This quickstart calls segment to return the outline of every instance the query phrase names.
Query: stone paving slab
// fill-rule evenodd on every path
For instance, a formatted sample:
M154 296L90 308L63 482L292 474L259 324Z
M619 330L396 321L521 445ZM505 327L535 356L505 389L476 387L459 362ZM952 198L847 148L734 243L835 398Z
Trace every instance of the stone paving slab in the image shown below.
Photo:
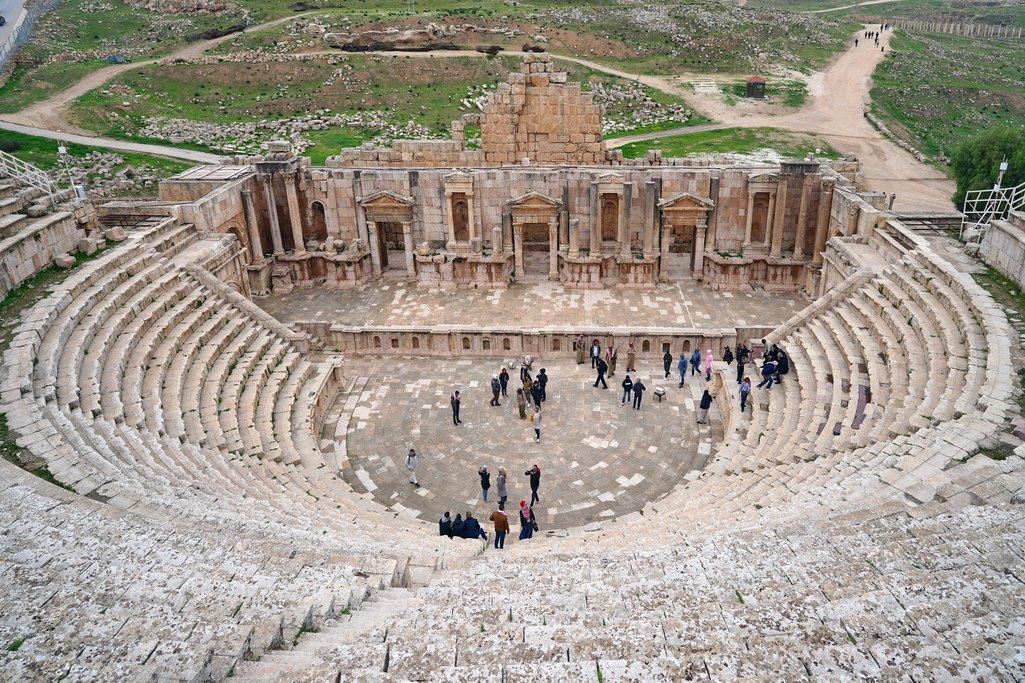
M497 506L496 480L499 466L507 466L510 510L531 495L525 471L536 462L542 470L538 516L542 529L579 527L639 510L648 502L661 498L712 457L723 436L721 420L713 407L710 425L696 425L697 404L705 384L702 377L692 376L681 390L673 377L663 381L660 362L639 367L633 378L641 377L648 388L640 411L621 405L623 372L609 379L609 390L592 387L595 377L589 366L563 360L544 365L551 378L543 408L542 443L535 443L531 423L519 419L512 381L509 395L498 408L490 406L490 377L500 369L499 360L440 360L411 359L357 359L346 364L347 375L369 377L351 414L343 413L341 420L350 419L347 431L334 423L325 424L321 446L330 451L345 433L348 462L340 465L344 478L358 493L370 492L378 502L400 514L434 521L446 510L454 515L469 510L484 521ZM420 489L409 484L404 455L413 446L420 456L417 472ZM493 475L489 503L482 502L477 469L486 464ZM456 388L462 393L461 426L453 426L449 397ZM653 390L661 385L668 392L661 404L653 399Z
M383 282L350 289L318 287L277 294L255 301L259 306L283 322L328 322L372 326L449 324L462 325L503 326L507 328L538 328L553 324L610 328L643 326L650 327L668 326L704 329L743 326L776 326L806 306L810 300L801 295L758 290L743 292L716 291L691 282L660 285L653 289L599 290L572 290L550 282L517 284L503 290L465 289L451 290L427 289L402 282Z

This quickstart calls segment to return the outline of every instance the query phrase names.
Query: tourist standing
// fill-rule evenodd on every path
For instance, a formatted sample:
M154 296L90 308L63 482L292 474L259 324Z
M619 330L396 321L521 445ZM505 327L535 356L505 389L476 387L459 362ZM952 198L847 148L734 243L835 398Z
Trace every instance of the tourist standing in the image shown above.
M679 387L684 387L688 363L685 351L681 351L677 366L678 373L680 378Z
M411 447L406 457L406 466L409 473L409 483L418 488L420 487L416 475L416 470L418 458L416 451Z
M532 414L530 415L529 420L535 432L535 441L539 443L541 434L542 416L540 405L535 403Z
M519 513L521 528L519 539L523 540L532 538L533 532L538 528L531 507L526 504L526 501L521 501Z
M509 529L509 524L508 515L505 511L504 503L500 503L498 510L493 512L490 516L490 520L494 523L495 531L494 547L497 549L504 549L504 541Z
M507 369L503 367L499 375L499 379L501 387L501 394L503 398L507 396L507 387L510 377Z
M543 399L543 393L540 384L539 380L535 380L531 387L531 395L533 402L535 406L540 406Z
M491 485L490 478L490 474L487 466L485 465L480 467L479 471L480 483L482 491L482 498L485 503L488 501L488 496Z
M541 471L538 465L536 463L531 469L526 471L524 475L529 476L529 480L531 492L531 499L530 504L533 505L539 503L538 490L540 485L541 475ZM521 507L523 503L521 500Z
M546 368L541 368L538 375L537 380L540 387L541 393L541 401L545 402L547 399L546 389L549 377L546 373Z
M734 359L734 355L729 346L726 346L723 356L723 360L727 363L728 366L731 365Z
M499 503L504 506L508 496L507 489L507 471L504 466L499 468L498 475L496 479L496 486L499 497Z
M739 345L737 351L737 360L738 364L737 373L737 380L738 384L742 380L745 366L749 359L749 352L745 345Z
M577 364L583 364L586 350L586 341L584 335L580 334L577 339L576 344L576 360Z
M623 391L622 401L621 405L625 405L626 400L628 400L631 396L633 388L633 381L628 373L625 378L621 384Z
M705 389L700 401L699 406L698 423L703 424L707 422L708 412L713 402L713 398L707 388Z
M597 377L593 386L597 389L599 381L606 390L608 388L605 376L608 367L606 362L601 358L597 358Z
M635 347L633 342L629 342L628 345L627 357L626 370L628 372L635 372L635 362L636 358Z
M670 370L673 362L673 358L668 348L663 355L664 378L668 378L670 374Z
M460 414L460 406L461 402L460 393L457 389L451 396L450 399L451 404L453 421L454 425L457 425L461 423Z
M531 389L533 385L533 381L529 373L525 374L527 375L521 377L522 383L522 390L527 400L531 399L530 398Z
M647 388L639 378L633 385L633 395L634 393L633 405L634 409L638 410L640 409L643 393Z
M713 368L714 360L714 356L712 350L710 349L706 350L705 362L705 372L706 382L711 381L711 377Z
M526 412L527 398L522 388L518 388L517 391L516 399L519 412L519 419L526 419Z
M590 351L590 356L592 365L592 369L595 369L598 361L601 359L601 347L599 341L596 339L594 339Z
M493 397L489 404L493 407L501 405L499 401L501 390L501 384L497 374L491 378L491 388L493 393Z
M606 361L609 367L609 372L608 376L610 377L614 376L618 357L618 348L612 343L610 343L606 353Z
M751 390L751 383L750 378L744 377L740 384L740 409L742 414L747 404ZM753 413L753 406L752 411Z

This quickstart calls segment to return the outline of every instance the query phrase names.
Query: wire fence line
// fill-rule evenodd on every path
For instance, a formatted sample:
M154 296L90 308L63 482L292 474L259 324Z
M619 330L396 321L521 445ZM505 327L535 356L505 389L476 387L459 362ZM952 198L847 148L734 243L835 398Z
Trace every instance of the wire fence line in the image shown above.
M5 42L0 47L0 70L6 68L16 53L17 49L30 38L35 27L40 18L59 4L60 0L37 0L26 7L20 12L12 31Z

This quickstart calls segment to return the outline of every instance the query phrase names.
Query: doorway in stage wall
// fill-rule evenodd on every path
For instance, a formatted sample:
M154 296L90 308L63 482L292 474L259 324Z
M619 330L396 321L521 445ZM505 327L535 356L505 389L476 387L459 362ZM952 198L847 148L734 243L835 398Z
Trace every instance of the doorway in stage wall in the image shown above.
M523 228L523 273L525 278L535 279L547 279L549 274L550 247L549 242L549 226L545 223L524 223Z
M382 264L382 270L399 271L405 272L405 251L402 224L398 222L383 222L378 224L378 235L380 242L380 248Z
M667 274L671 280L690 278L692 273L694 233L695 228L691 226L673 226L670 233L669 248L669 254L664 254L662 258L666 259Z

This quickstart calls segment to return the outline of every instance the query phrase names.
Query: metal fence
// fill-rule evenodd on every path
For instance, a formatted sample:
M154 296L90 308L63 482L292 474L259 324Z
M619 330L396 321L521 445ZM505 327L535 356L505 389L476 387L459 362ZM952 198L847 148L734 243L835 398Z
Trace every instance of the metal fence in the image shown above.
M37 23L40 18L59 4L59 0L37 0L21 11L8 38L0 47L0 69L6 67L15 54L18 48L30 38Z

